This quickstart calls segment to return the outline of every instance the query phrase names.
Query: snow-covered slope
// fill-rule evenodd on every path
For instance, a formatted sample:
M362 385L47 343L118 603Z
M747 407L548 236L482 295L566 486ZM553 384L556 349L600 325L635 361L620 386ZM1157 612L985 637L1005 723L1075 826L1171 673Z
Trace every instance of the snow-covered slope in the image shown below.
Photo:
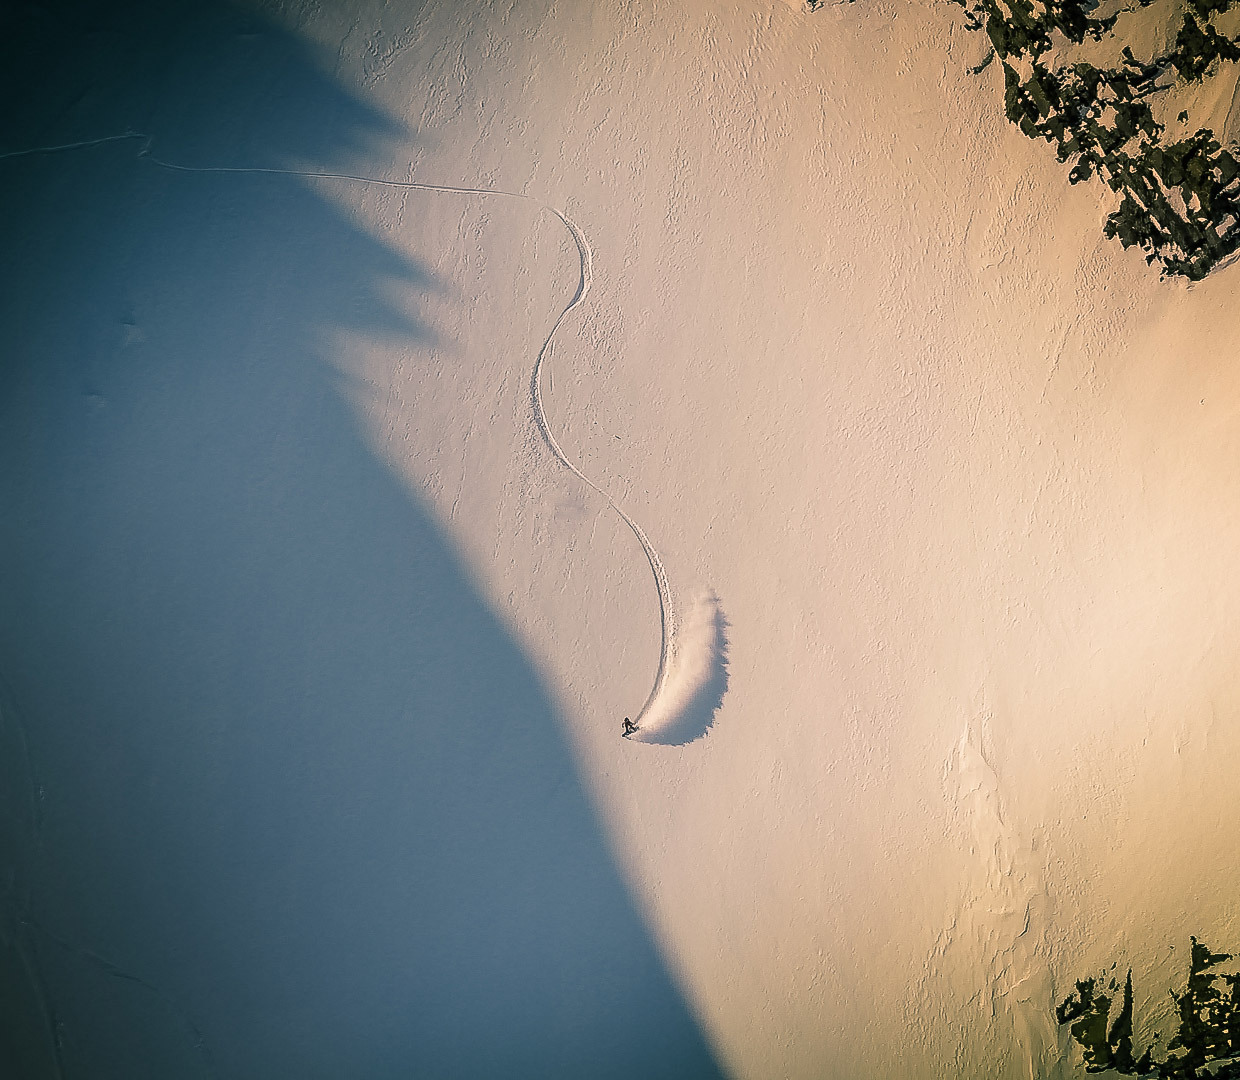
M583 897L625 928L630 896L666 970L629 973L635 1001L684 1002L725 1072L738 1077L1055 1077L1074 1073L1051 1011L1077 978L1117 959L1138 973L1140 1023L1156 1016L1190 934L1235 945L1232 775L1239 756L1240 582L1229 568L1240 538L1236 272L1228 269L1195 286L1159 282L1140 257L1101 238L1105 202L1004 121L995 71L969 76L985 49L950 4L862 2L809 12L783 2L462 5L280 4L271 16L369 110L370 139L327 156L305 141L282 146L239 110L222 139L141 117L163 158L198 165L262 165L510 192L504 197L290 177L254 196L261 176L192 175L183 189L122 146L106 152L115 182L228 215L242 196L331 207L341 234L299 236L296 212L269 245L299 266L351 259L309 304L255 275L276 301L253 317L278 352L293 333L316 354L308 375L258 349L240 367L269 391L239 420L228 384L182 378L163 399L144 382L146 409L200 418L204 399L242 433L221 443L244 473L245 439L300 379L312 380L331 431L393 483L378 553L350 536L352 504L253 522L238 508L233 573L276 534L336 521L340 538L308 547L289 597L358 566L371 596L400 568L402 528L476 606L460 621L449 598L429 616L413 587L316 634L314 659L279 664L281 700L332 693L311 674L350 639L371 679L372 697L338 703L340 722L370 742L350 773L363 787L391 780L420 748L400 687L437 674L414 711L471 729L410 781L442 784L454 813L469 813L475 752L519 795L502 759L558 780L580 849L594 859L595 813L627 895L619 900L601 863ZM719 598L727 661L706 679L725 693L702 738L622 741L619 721L643 707L660 662L660 605L649 558L609 497L649 536L681 610L702 594ZM505 819L503 797L456 841L504 859L535 900L573 887L563 862L535 889L524 876L562 842L544 801L498 842L488 830ZM557 329L541 378L548 429L596 491L555 458L535 421L530 382L538 352L581 281L581 251L550 207L579 226L592 254L592 288ZM77 513L79 473L48 451L27 505ZM312 881L322 852L290 822L280 836L307 849L263 878L274 893ZM305 480L307 501L357 488L329 438ZM340 889L402 909L388 876L368 874L376 845ZM186 694L264 686L206 662L179 683ZM157 445L124 441L137 413L114 431L108 453L133 457L125 498ZM134 315L135 334L184 323L187 298ZM609 940L564 985L612 984ZM414 836L435 800L418 795L396 815L393 837ZM270 460L301 462L307 427L289 420L290 442L263 443ZM293 768L320 776L339 744L303 743ZM29 485L29 436L6 447L11 489ZM177 587L177 619L230 608ZM255 506L279 505L287 478L242 485ZM110 564L118 591L149 530L141 528ZM679 1013L661 1036L707 1070ZM418 851L439 868L452 906L456 864L428 841ZM177 933L146 959L175 985ZM86 184L94 162L46 171L44 183ZM533 1028L533 1039L599 1022L586 1013ZM439 619L454 625L452 662L436 669ZM281 648L302 640L286 627L253 633ZM307 927L350 908L295 909ZM78 935L109 932L99 914L77 917ZM509 717L502 671L527 695ZM485 923L488 872L478 868L477 916ZM7 663L30 661L7 626ZM53 335L44 348L62 359L77 346ZM244 940L279 934L275 916ZM224 701L194 714L220 724ZM96 663L86 634L77 667ZM139 250L119 275L144 273Z
M537 585L511 616L563 695L571 732L637 890L725 1059L740 1075L1049 1075L1060 1046L1050 1010L1074 978L1116 957L1136 965L1153 999L1180 977L1168 950L1195 931L1224 939L1230 931L1228 834L1205 827L1231 806L1237 599L1226 567L1236 529L1234 336L1229 273L1191 289L1158 282L1138 257L1102 240L1100 192L1065 186L1061 168L1002 121L997 86L966 74L983 50L945 7L859 4L810 15L775 5L688 6L463 19L445 9L416 21L410 44L381 66L356 49L371 90L394 114L417 118L417 175L489 175L571 209L595 249L595 290L555 353L552 413L563 439L653 536L679 589L713 585L731 622L731 687L709 739L682 749L631 747L616 740L615 716L641 698L654 665L656 613L640 555L599 502L561 475L562 499L581 499L585 519L553 559L593 587L554 606ZM532 580L519 548L495 560L466 520L456 533L497 597ZM392 457L414 484L436 474L413 452ZM381 31L395 42L401 16L389 12ZM415 88L445 108L413 109ZM489 528L508 534L502 499Z

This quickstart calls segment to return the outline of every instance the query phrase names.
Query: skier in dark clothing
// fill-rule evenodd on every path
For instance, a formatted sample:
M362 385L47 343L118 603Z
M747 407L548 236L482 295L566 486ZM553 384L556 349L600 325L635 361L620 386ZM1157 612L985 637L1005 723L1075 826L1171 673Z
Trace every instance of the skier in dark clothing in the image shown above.
M627 738L634 733L639 730L637 725L631 721L628 717L625 717L623 723L623 728L622 737Z

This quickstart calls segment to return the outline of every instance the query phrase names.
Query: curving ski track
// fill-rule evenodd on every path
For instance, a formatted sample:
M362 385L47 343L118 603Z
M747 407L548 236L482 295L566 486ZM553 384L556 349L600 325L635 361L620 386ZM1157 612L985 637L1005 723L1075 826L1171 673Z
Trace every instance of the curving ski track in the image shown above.
M584 233L564 212L527 194L503 190L384 179L353 174L261 167L188 166L166 161L152 154L153 137L136 131L99 138L0 154L0 160L86 148L119 141L142 140L138 156L162 168L177 172L256 175L260 174L330 180L344 180L373 186L454 194L503 198L527 202L555 216L568 230L579 252L580 276L576 292L559 315L537 354L531 377L530 392L535 421L544 441L559 463L605 500L634 534L645 553L655 581L659 603L661 637L659 663L650 693L634 719L639 726L659 697L667 681L675 630L675 616L667 572L643 529L604 488L588 477L564 452L551 429L543 404L541 378L542 370L556 334L566 317L584 300L592 284L592 250Z

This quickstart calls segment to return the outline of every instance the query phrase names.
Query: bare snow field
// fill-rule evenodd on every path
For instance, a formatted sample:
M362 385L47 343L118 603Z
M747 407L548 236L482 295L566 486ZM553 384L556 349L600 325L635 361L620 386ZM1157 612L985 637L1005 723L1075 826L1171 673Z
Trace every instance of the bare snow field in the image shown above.
M869 0L811 11L785 1L489 4L368 0L81 3L4 15L0 328L0 840L0 1070L22 1078L403 1077L1071 1078L1081 1066L1052 1012L1078 979L1114 961L1133 968L1140 1033L1166 1022L1192 933L1223 950L1239 946L1236 771L1240 763L1240 315L1235 265L1187 287L1101 236L1109 203L1003 118L1001 79L951 3Z

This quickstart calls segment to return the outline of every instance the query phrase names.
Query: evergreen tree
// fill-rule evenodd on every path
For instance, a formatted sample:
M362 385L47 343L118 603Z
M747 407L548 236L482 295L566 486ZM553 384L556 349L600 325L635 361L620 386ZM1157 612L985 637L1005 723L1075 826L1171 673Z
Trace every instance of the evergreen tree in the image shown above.
M1083 1049L1085 1072L1094 1073L1112 1070L1120 1075L1155 1076L1162 1080L1240 1080L1240 975L1211 972L1213 968L1232 959L1231 954L1210 952L1209 948L1192 937L1189 976L1183 993L1171 995L1177 1006L1178 1028L1167 1044L1167 1055L1160 1060L1153 1059L1153 1048L1147 1048L1138 1059L1133 1050L1133 995L1131 969L1121 989L1114 977L1105 983L1110 994L1101 992L1095 978L1076 982L1076 990L1055 1009L1058 1025L1068 1025L1072 1039ZM1119 1011L1113 1022L1110 1018L1116 992L1122 992Z
M1107 217L1104 233L1126 247L1139 246L1164 273L1198 280L1240 247L1240 161L1205 127L1172 140L1152 107L1174 87L1198 83L1225 65L1240 61L1240 46L1213 22L1239 0L1190 0L1171 48L1145 62L1123 47L1116 66L1100 68L1083 61L1051 68L1044 60L1058 39L1073 45L1113 39L1121 12L1095 19L1093 0L955 0L965 11L969 27L986 33L993 50L973 72L980 72L997 58L1004 74L1004 113L1028 137L1052 143L1061 162L1071 162L1070 184L1098 178L1119 197L1119 206ZM1157 0L1136 0L1138 9Z

